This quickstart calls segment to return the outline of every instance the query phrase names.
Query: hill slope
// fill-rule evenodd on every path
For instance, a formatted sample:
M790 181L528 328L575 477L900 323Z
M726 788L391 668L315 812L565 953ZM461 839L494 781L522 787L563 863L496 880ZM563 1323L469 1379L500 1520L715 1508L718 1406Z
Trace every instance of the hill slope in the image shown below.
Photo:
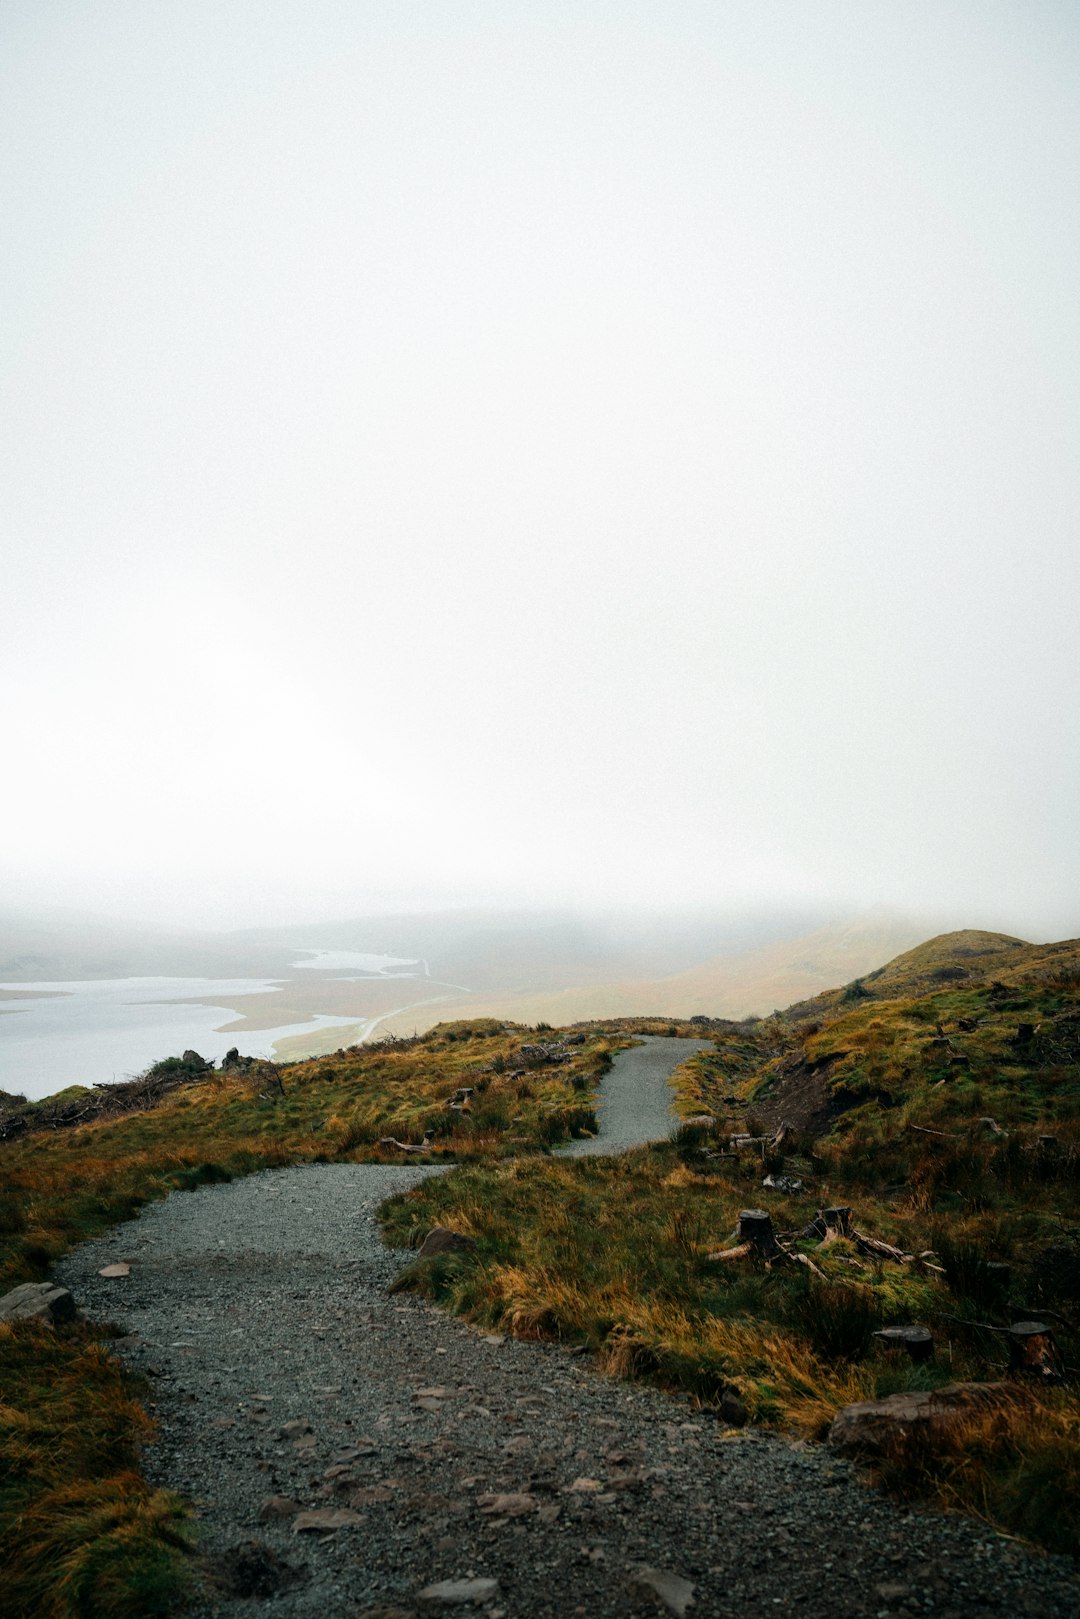
M1006 983L1017 983L1034 974L1068 970L1080 947L1080 941L1070 940L1036 945L1009 935L979 930L960 930L938 935L902 953L875 970L856 975L850 982L788 1005L787 1016L791 1019L821 1017L860 1000L888 1000L928 993L949 984L973 984L990 978Z

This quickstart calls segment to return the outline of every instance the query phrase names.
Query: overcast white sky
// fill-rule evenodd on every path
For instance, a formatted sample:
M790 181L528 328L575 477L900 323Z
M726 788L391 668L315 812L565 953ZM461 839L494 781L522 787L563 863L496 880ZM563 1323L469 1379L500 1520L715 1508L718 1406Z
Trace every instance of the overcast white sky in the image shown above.
M1080 471L1080 9L1071 3L826 3L270 0L6 0L0 11L0 208L3 879L9 900L94 904L168 921L242 923L462 898L680 902L827 896L955 911L956 920L1046 934L1080 931L1077 710Z

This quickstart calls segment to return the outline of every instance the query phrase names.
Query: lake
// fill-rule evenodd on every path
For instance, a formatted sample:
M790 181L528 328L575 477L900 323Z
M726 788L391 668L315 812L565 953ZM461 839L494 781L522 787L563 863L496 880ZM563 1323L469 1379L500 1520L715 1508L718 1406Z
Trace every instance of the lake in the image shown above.
M281 981L158 976L100 980L0 984L6 993L0 1001L0 1089L37 1099L73 1084L89 1085L132 1077L159 1059L193 1049L209 1060L220 1060L231 1046L238 1046L244 1054L271 1058L275 1040L332 1026L355 1027L356 1019L320 1013L304 1021L240 1034L217 1032L237 1019L227 1003L232 996L281 993ZM367 970L379 973L392 959L369 957Z

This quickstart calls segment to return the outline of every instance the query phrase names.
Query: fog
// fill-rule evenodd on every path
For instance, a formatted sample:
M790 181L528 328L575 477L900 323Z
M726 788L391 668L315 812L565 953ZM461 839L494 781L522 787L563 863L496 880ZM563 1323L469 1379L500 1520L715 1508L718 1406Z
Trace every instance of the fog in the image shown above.
M79 906L163 923L223 927L444 904L857 908L879 902L1040 937L1080 932L1077 700L1080 14L1071 4L856 3L380 4L257 0L148 6L8 0L0 14L3 629L0 881L11 904Z

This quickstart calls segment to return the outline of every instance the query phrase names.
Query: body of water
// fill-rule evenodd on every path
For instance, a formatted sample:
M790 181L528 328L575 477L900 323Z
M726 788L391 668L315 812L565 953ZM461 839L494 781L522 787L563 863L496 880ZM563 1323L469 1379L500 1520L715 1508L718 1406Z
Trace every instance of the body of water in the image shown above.
M238 1046L245 1055L272 1057L275 1041L330 1026L351 1027L357 1020L322 1013L306 1021L241 1034L218 1032L222 1026L236 1021L237 1015L223 1000L242 995L280 993L281 984L263 979L219 979L168 977L144 977L105 980L0 984L10 997L0 1000L0 1089L37 1099L74 1084L90 1085L129 1078L160 1059L194 1049L207 1059L219 1061L230 1047Z
M314 950L303 953L309 958L296 961L291 964L294 969L330 971L354 971L364 975L396 977L401 976L415 976L418 969L427 974L427 963L416 959L397 958L392 956L347 950ZM403 968L413 969L405 974L394 970Z

